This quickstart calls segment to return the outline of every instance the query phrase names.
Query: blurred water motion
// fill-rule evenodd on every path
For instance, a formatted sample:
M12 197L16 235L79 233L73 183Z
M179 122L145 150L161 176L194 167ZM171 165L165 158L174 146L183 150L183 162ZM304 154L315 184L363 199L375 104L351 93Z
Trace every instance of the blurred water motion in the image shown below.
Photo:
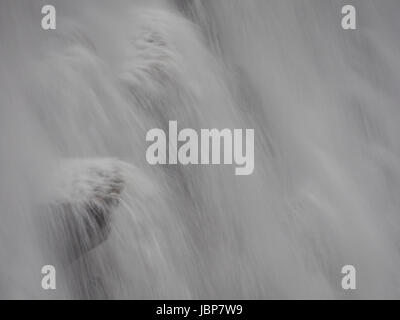
M357 9L357 30L342 30L341 9L347 2L310 0L121 1L0 0L0 298L391 298L400 298L400 138L400 40L400 1L351 1ZM117 158L134 166L124 177L126 185L119 205L112 214L111 229L107 240L78 259L65 263L55 260L54 253L43 244L44 227L40 222L45 214L53 193L52 175L66 159ZM167 128L169 120L177 120L180 128L255 128L255 170L251 176L235 176L233 166L151 166L145 161L146 132L152 128ZM341 267L349 263L357 268L357 290L349 293L341 289ZM57 270L57 291L44 291L40 286L42 266L55 263ZM52 3L57 9L57 30L41 30L41 6ZM54 227L58 233L67 227L60 223Z

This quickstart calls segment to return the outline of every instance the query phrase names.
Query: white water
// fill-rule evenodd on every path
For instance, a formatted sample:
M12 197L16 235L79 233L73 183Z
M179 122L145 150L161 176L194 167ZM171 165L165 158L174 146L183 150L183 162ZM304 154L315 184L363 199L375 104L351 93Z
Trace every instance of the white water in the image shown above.
M299 0L137 1L50 1L57 8L57 31L44 31L40 28L42 1L0 0L0 298L400 298L400 204L398 194L400 190L400 114L398 84L400 80L399 2L395 0L353 1L358 11L358 31L344 31L340 27L342 1ZM57 290L48 292L41 289L41 266L51 263L40 239L42 208L52 196L52 174L66 158L89 158L117 157L136 166L124 175L127 183L122 201L113 215L111 233L106 241L79 260L57 269ZM252 176L235 177L232 166L151 167L145 162L146 131L154 127L167 128L168 120L177 120L180 128L255 128L255 170ZM357 290L350 293L341 290L341 267L348 264L357 267Z

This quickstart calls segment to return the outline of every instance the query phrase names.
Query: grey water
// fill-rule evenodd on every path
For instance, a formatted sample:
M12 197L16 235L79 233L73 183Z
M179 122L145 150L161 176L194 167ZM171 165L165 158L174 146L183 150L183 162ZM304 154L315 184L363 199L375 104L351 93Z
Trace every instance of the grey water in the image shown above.
M396 0L351 0L357 11L357 30L343 30L341 9L348 1L336 0L174 0L80 0L0 0L0 299L48 299L160 299L246 299L293 298L332 299L400 298L400 84L400 2ZM176 120L180 128L253 128L255 132L255 167L252 176L234 176L234 165L175 165L151 166L146 161L146 132L153 128L167 128L169 120ZM117 206L110 206L107 236L74 259L59 259L66 246L83 247L76 229L86 229L84 218L72 226L53 217L59 215L86 214L81 207L96 185L104 186L122 180L124 186ZM53 4L57 11L57 29L44 31L41 27L41 7L46 4ZM48 264L55 265L57 272L57 290L43 290L41 268ZM353 265L357 271L357 290L342 290L343 265ZM74 211L62 206L53 211L52 203L74 203ZM49 229L57 236L46 238Z

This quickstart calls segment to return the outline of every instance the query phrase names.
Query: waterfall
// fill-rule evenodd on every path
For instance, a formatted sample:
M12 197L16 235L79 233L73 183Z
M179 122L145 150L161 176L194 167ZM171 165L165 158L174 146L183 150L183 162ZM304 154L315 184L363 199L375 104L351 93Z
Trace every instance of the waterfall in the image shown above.
M396 14L400 9L398 0L370 1L352 0L358 12L357 30L343 30L340 25L342 1L292 0L131 0L40 1L0 0L0 298L104 298L233 299L286 298L400 298L400 204L398 194L400 190L400 95L396 85L400 80L400 43L397 38L400 27ZM146 133L155 127L168 131L169 121L177 121L179 128L255 129L254 173L245 177L234 175L235 165L150 165L146 160ZM341 289L342 266L353 265L357 271L357 290L350 293ZM41 29L41 7L51 3L57 10L57 30ZM41 289L42 266L51 264L57 269L57 290Z

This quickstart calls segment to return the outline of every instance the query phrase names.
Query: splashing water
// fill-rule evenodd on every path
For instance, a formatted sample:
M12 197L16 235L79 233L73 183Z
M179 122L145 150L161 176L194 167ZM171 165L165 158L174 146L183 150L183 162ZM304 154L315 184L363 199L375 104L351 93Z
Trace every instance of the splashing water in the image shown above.
M350 263L357 268L357 288L351 298L400 298L399 210L400 168L399 119L400 44L397 40L400 24L395 13L400 11L399 1L354 1L359 17L357 31L343 31L340 26L342 1L301 0L135 1L51 1L57 9L57 30L44 32L40 26L42 1L1 0L0 9L0 298L349 298L341 288L341 267ZM152 128L168 128L168 120L176 120L181 128L255 128L255 170L251 176L234 176L232 166L150 166L145 159L147 131ZM94 222L80 217L72 226L62 220L52 220L56 214L81 216L84 212L94 212L104 224L104 214L112 221L105 240L81 239L78 231L93 227ZM57 291L48 293L40 288L41 266L55 263L57 270ZM93 241L96 245L79 257L66 262L58 256L68 244L83 247ZM44 237L50 227L56 236Z

